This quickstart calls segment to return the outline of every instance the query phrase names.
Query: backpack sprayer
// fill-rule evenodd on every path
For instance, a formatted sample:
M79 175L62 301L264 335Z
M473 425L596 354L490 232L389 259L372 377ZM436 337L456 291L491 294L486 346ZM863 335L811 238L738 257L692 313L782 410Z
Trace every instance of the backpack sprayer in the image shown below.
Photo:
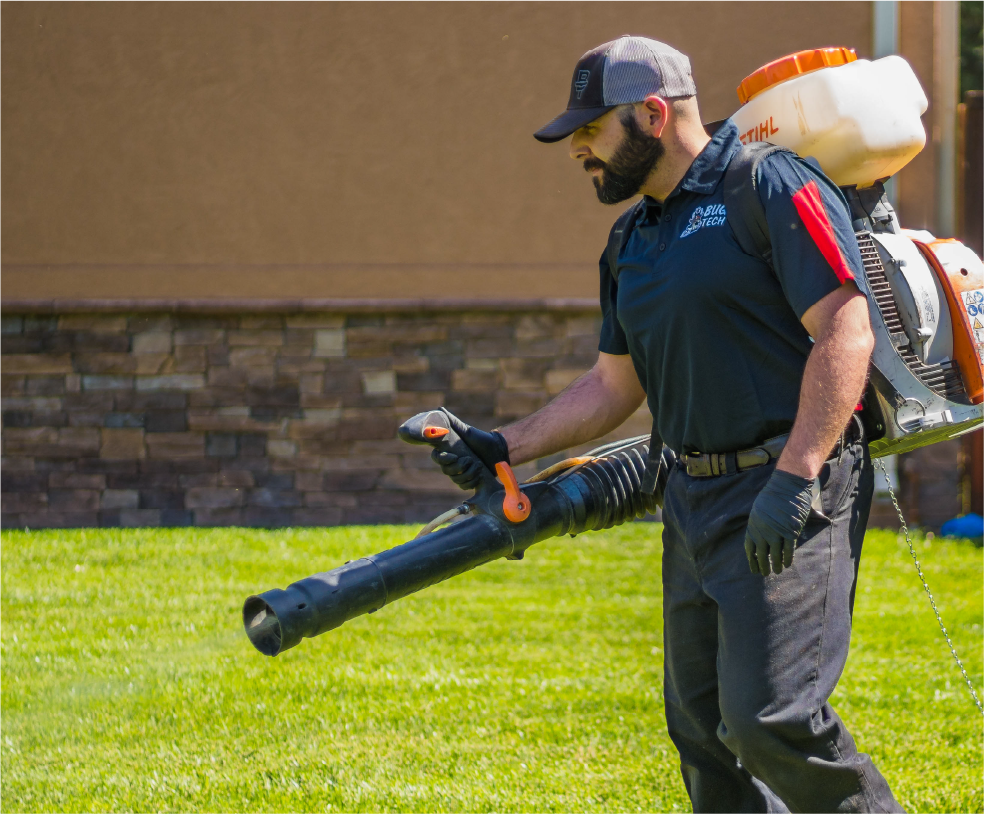
M901 229L882 183L908 163L926 144L920 117L929 103L908 63L894 55L876 61L858 60L851 49L829 48L802 52L771 62L745 79L737 91L743 105L733 117L744 143L767 141L818 161L825 173L841 187L849 204L863 262L863 276L856 281L868 299L875 344L862 417L873 458L898 453L962 435L982 424L984 410L984 264L970 249L954 239L938 239L928 232ZM499 558L522 559L527 547L551 537L609 528L656 511L674 453L666 448L650 456L647 435L604 446L586 455L559 463L520 485L506 463L484 471L475 496L426 525L413 541L246 600L242 613L247 635L256 648L269 657L428 586ZM444 410L415 415L398 430L402 440L475 457L451 427ZM977 695L940 621L941 628L978 706ZM898 513L915 559L902 513ZM920 578L933 601L916 559Z
M984 265L973 251L954 239L938 239L928 232L902 229L882 185L923 149L926 137L920 118L929 104L908 62L895 55L874 61L858 60L852 49L830 48L797 53L772 62L747 77L737 89L742 106L732 117L744 142L767 141L816 160L847 197L864 266L863 278L856 281L868 298L875 345L862 416L873 458L903 452L965 434L981 424L984 413Z

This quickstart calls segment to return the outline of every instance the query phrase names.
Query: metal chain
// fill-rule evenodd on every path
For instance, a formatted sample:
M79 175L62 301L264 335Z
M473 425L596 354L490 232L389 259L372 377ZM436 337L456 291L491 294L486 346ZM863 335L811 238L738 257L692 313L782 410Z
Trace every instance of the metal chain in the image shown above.
M950 651L967 685L977 709L984 715L984 710L976 692L973 684L956 652L953 644L943 623L932 593L924 576L912 542L908 528L899 504L887 469L882 459L876 459L875 462L883 472L890 497L897 513L908 548L914 562L917 573L929 599L931 606Z

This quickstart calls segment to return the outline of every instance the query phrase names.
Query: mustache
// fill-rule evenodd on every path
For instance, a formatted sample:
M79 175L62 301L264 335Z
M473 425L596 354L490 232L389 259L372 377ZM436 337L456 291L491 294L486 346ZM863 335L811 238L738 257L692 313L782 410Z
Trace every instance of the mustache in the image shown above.
M589 172L596 169L604 170L608 167L606 163L595 157L590 157L592 158L585 159L582 164L584 171Z

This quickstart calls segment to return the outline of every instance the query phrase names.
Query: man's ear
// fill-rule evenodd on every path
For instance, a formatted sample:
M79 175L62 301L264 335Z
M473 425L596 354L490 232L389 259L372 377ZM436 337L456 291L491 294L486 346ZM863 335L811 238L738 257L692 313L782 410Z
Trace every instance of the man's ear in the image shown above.
M645 129L649 131L654 137L659 138L665 128L668 118L669 106L665 99L656 95L651 95L642 101L642 107L645 118Z

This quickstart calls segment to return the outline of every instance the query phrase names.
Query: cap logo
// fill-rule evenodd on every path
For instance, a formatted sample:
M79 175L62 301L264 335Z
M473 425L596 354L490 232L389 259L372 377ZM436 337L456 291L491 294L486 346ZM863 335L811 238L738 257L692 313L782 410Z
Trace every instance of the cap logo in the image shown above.
M590 75L590 70L580 70L577 75L574 85L576 92L577 99L581 99L585 90L587 88Z

